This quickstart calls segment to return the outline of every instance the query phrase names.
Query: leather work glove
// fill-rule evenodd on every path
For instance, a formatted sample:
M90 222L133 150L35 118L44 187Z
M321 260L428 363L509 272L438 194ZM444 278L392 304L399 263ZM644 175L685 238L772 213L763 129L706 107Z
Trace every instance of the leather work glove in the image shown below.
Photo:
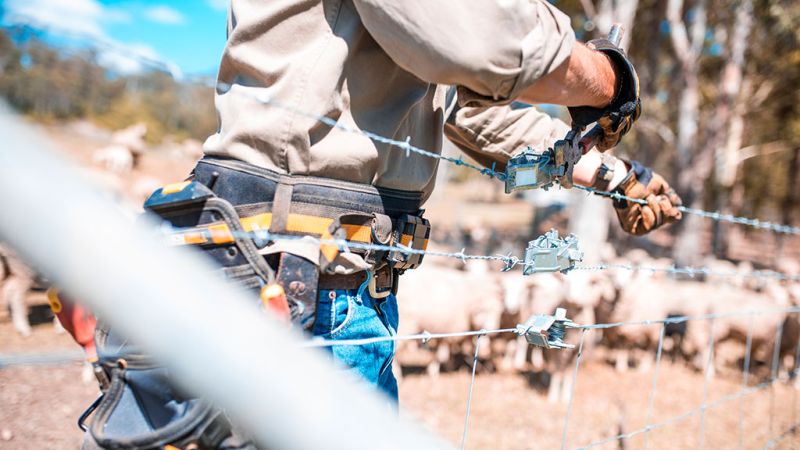
M634 122L641 115L641 104L639 96L639 85L638 76L633 66L622 50L606 39L596 39L587 43L588 47L605 54L611 62L617 76L617 85L614 98L609 105L603 108L597 108L585 106L568 108L572 119L573 126L585 127L593 122L597 122L597 126L601 129L602 135L595 146L601 151L605 151L618 145L621 139L631 128Z
M635 203L624 199L614 201L614 207L621 226L626 232L636 235L643 235L665 224L678 221L682 218L682 214L677 207L683 204L681 199L662 177L636 161L625 162L630 168L626 176L614 191L629 197L647 201L647 205Z

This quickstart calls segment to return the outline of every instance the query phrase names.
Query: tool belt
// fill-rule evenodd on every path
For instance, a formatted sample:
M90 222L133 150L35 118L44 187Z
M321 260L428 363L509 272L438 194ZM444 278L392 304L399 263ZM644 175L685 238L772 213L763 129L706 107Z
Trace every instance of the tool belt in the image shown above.
M173 224L170 240L175 244L199 246L222 266L224 275L253 290L277 282L285 289L293 321L307 330L312 327L318 289L355 289L369 278L363 271L352 275L333 274L331 269L341 250L332 240L342 240L351 243L345 250L362 256L373 268L370 289L372 296L381 297L396 291L398 277L403 271L417 268L423 259L421 254L362 248L359 244L399 245L418 250L426 250L430 231L429 222L421 216L422 193L396 190L318 177L285 175L236 160L224 158L204 158L197 165L189 181L160 188L148 199L144 206ZM285 236L315 236L321 241L318 259L310 260L290 253L270 254L270 236L258 230Z
M284 288L293 323L309 331L313 325L319 289L355 289L370 279L370 293L375 297L385 296L396 290L398 275L403 271L415 268L422 262L422 255L382 250L355 248L359 244L401 245L414 249L425 250L430 232L429 222L421 217L421 194L321 178L283 175L234 160L218 158L205 158L199 162L188 181L160 188L145 202L145 207L170 223L169 238L174 244L197 246L217 262L224 276L256 292L277 284ZM224 414L201 400L185 396L171 384L169 372L99 321L95 338L98 354L96 372L103 393L80 418L79 425L87 430L93 444L84 448L137 449L141 448L218 449L254 449L250 439L232 426ZM269 236L257 236L259 229L277 234L301 237L311 235L322 240L343 239L355 246L349 250L362 256L373 268L371 277L364 271L348 275L330 273L342 248L321 241L318 258L312 260L289 253L271 253Z

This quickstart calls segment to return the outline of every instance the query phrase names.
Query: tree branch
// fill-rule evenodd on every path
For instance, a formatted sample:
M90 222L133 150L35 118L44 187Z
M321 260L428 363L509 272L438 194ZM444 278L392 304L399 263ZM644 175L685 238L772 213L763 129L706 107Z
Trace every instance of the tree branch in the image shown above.
M686 27L682 19L683 0L668 0L666 13L670 28L670 37L676 54L681 61L685 64L688 62L691 56L690 49L690 44Z
M738 154L738 161L740 164L747 159L778 153L788 150L791 148L786 141L774 141L768 143L752 145L739 149Z

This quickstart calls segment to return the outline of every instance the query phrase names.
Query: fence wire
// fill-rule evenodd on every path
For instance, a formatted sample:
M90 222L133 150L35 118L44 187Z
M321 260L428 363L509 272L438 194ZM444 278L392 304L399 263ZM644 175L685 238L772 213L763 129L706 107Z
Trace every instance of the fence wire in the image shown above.
M800 275L792 275L770 270L753 270L747 271L727 270L718 270L708 267L678 267L674 265L663 267L651 266L640 264L609 263L592 265L577 265L563 272L568 272L572 270L593 271L620 270L636 272L664 273L674 275L687 276L691 278L713 276L723 278L735 278L772 279L791 282L800 281ZM363 250L387 251L413 255L419 255L457 259L465 263L470 260L495 261L503 263L505 271L509 271L517 267L530 268L534 273L538 271L534 263L526 261L512 254L502 255L481 255L465 253L465 249L455 252L416 249L397 243L393 245L386 245L348 241L344 239L317 239L320 245L330 245L337 246L340 251ZM231 236L238 238L252 239L258 242L281 241L296 241L309 238L305 236L272 233L267 230L258 230L254 231L230 231ZM166 234L168 243L173 234L193 229L172 228L166 222L161 230Z
M780 339L782 328L777 329L770 380L752 387L748 385L751 368L753 322L752 318L748 329L742 373L742 388L737 392L708 403L708 392L713 362L713 320L746 315L753 317L763 314L792 314L800 312L800 307L792 307L728 312L622 322L579 325L580 343L577 350L568 405L564 420L561 448L567 448L570 420L585 336L591 331L627 326L660 324L661 328L652 382L647 404L645 427L588 443L579 448L591 448L614 442L621 442L643 434L646 449L650 432L678 423L696 415L700 415L699 447L703 447L705 440L705 412L736 400L740 400L739 433L740 444L744 443L745 425L742 401L745 397L772 387L777 383L793 380L798 372L797 362L800 357L800 341L798 343L794 369L787 375L780 375ZM666 325L701 320L712 321L709 333L709 353L705 368L702 404L697 408L656 423L651 423L655 403ZM205 85L220 92L234 91L235 95L245 95L260 103L315 120L329 127L361 136L403 152L408 156L412 153L476 171L482 175L503 181L506 173L491 168L485 168L459 158L450 157L413 145L409 138L398 140L342 124L331 118L284 104L264 93L255 93L239 90L224 82L203 81ZM461 449L466 448L480 341L485 335L519 333L518 329L505 328L447 333L424 333L340 341L313 339L299 345L306 347L355 346L389 341L445 339L475 337L475 348L461 444ZM691 277L702 276L739 277L785 281L800 281L800 276L770 271L721 271L706 267L656 267L628 264L602 264L591 266L575 266L575 270L596 271L613 269L618 270L660 272ZM469 260L500 261L509 270L518 266L528 267L529 263L512 255L469 255L464 252L427 251L396 245L391 246L350 242L339 239L319 242L338 246L342 251L359 250L395 251L400 253L455 258L465 262ZM175 65L133 52L113 42L95 36L57 30L31 20L29 25L85 41L101 49L117 51L149 67L168 72L175 78L183 77ZM800 235L800 228L757 219L680 206L679 211L715 221L730 223L781 234ZM42 355L0 355L0 368L19 365L42 364L55 364L76 361L75 351ZM792 425L780 434L770 438L763 448L772 448L795 432L799 424L795 421L796 393L792 400ZM615 200L625 200L646 205L646 200L629 197L617 192L600 191L589 187L575 186L579 189ZM245 233L250 237L272 240L301 238L258 231ZM770 416L769 434L772 434L774 416ZM774 411L774 395L769 408Z
M489 177L504 181L506 177L505 173L496 171L495 168L485 168L465 161L461 158L448 157L435 152L417 147L410 143L410 136L403 140L394 139L363 130L348 126L326 116L286 105L274 99L266 93L253 93L246 91L237 90L235 94L244 96L263 104L284 110L290 113L313 119L332 128L368 138L376 142L390 145L390 148L397 149L405 152L407 157L412 152L423 156L440 160L459 166L466 167ZM782 234L800 235L800 227L794 227L753 218L724 214L717 211L710 211L682 206L677 207L682 213L697 215L704 218L716 221L727 222ZM590 187L575 185L579 189L594 194L617 200L625 200L640 204L647 205L646 200L627 196L618 192L601 191ZM224 91L231 90L232 86L226 83L217 82L213 84L214 88Z
M503 181L506 177L504 172L496 171L494 167L490 168L482 167L459 158L448 157L437 152L415 146L411 142L409 136L403 141L345 125L329 117L280 102L265 92L254 93L249 91L235 90L236 95L246 96L257 102L284 110L290 113L313 119L332 128L358 135L403 151L408 155L414 153L471 169L489 177ZM167 73L178 81L186 79L174 63L148 56L107 39L94 35L49 26L31 17L16 15L13 19L18 23L12 24L3 24L3 28L13 28L23 25L33 29L37 29L83 41L96 48L116 52L123 56L135 60L144 66ZM687 207L679 206L681 212L695 215L711 220L736 224L781 234L800 235L800 228L758 219ZM593 188L576 185L578 189L616 200L625 200L641 204L648 204L645 200L626 196L618 192L601 191ZM226 92L234 90L232 84L204 78L192 78L193 82L204 85L219 92Z

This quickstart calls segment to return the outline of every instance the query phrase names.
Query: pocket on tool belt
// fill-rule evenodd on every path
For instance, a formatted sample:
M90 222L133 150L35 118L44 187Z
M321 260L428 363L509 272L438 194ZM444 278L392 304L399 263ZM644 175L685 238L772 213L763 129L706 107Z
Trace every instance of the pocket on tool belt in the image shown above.
M106 449L158 449L171 445L181 448L193 443L197 448L216 448L216 445L231 434L230 424L219 411L200 399L187 397L175 389L170 382L169 372L100 322L95 336L99 360L95 372L101 385L102 395L80 418L79 425L88 432L99 447ZM88 421L88 428L83 424Z
M91 419L89 430L93 438L102 448L125 449L141 449L160 448L168 444L183 444L199 441L208 431L219 414L208 404L198 399L182 399L169 386L169 377L165 368L153 367L130 367L121 361L108 369L110 383ZM220 441L228 431L224 431L211 439Z
M231 203L218 197L206 186L197 182L188 181L162 187L155 191L145 203L144 208L156 214L181 231L169 234L170 241L175 244L203 246L205 252L214 259L223 267L233 269L249 265L252 269L253 275L259 278L265 283L274 282L274 272L259 253L255 240L247 236L239 216Z

